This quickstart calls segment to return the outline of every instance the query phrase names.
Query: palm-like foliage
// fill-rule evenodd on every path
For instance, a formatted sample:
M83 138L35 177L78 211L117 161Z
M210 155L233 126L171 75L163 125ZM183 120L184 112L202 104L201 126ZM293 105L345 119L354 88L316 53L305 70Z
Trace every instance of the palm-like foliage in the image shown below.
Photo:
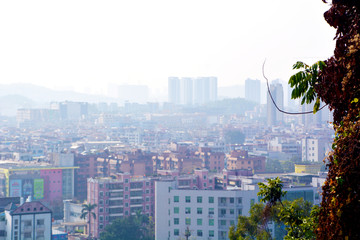
M97 219L96 218L96 214L93 212L94 210L97 206L97 204L85 203L83 204L82 205L82 211L80 218L83 219L88 219L88 226L89 224L88 231L88 239L91 239L91 218Z

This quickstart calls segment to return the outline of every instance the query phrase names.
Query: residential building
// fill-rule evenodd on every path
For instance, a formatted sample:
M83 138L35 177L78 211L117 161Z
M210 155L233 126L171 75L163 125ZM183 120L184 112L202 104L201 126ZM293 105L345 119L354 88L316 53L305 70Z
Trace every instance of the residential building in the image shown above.
M301 142L302 146L302 161L305 162L321 162L325 158L326 154L330 149L330 141L324 138L308 137L304 138L303 138Z
M226 158L227 168L229 170L244 169L248 169L253 171L256 173L265 172L265 157L261 156L253 156L248 154L248 151L242 150L234 150L230 152L232 153L226 155Z
M260 95L261 91L260 86L261 88L260 81L261 80L246 79L245 82L245 99L249 101L254 102L258 104L260 104Z
M181 78L175 77L168 77L168 98L169 102L178 105L192 106L190 105L200 106L209 102L217 100L217 77L201 77L195 78L185 77Z
M50 209L45 206L39 202L35 201L33 202L26 202L17 207L13 204L10 204L8 209L5 210L6 228L7 235L6 240L46 240L51 239L52 235L52 213Z
M99 237L99 235L104 228L116 219L128 216L133 215L138 211L149 216L154 216L154 180L150 178L132 178L128 172L123 174L118 174L117 179L109 178L90 178L87 185L88 191L87 202L93 204L97 204L94 211L97 217L91 221L91 235L95 237Z
M155 186L155 239L179 239L184 236L186 230L188 229L193 237L197 239L228 239L228 231L231 225L235 225L239 215L243 215L248 216L251 205L258 202L257 191L215 190L186 190L180 189L176 181L156 181Z

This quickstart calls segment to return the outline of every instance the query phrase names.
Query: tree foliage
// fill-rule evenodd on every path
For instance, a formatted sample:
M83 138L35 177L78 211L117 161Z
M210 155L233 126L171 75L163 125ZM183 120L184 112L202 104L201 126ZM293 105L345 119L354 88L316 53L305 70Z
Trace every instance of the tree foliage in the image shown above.
M117 219L109 225L105 227L105 229L100 235L100 240L151 240L155 239L154 228L154 223L151 217L144 215L139 212L137 212L135 216L130 216L125 218L121 218Z
M85 203L83 204L82 205L82 209L80 217L82 219L88 219L88 239L91 239L91 218L96 219L96 214L93 212L94 210L97 206L97 204Z
M260 190L258 196L262 197L259 204L254 204L251 208L249 217L243 216L239 216L237 226L232 226L229 231L229 236L230 240L241 240L264 239L272 239L268 226L268 222L273 221L279 225L283 224L285 227L285 232L283 233L284 239L290 240L297 239L315 239L315 230L317 227L318 207L313 205L309 202L302 199L297 199L293 201L282 201L287 192L282 190L283 186L282 181L278 178L274 179L268 179L267 184L259 183Z
M271 235L266 231L265 226L263 220L263 214L265 205L261 203L253 205L250 210L250 217L242 216L238 216L238 222L237 226L231 226L229 232L229 236L230 240L249 240L262 239L266 240L267 239L271 239Z
M299 97L307 94L311 90L309 96L306 100L313 101L312 96L325 102L333 112L335 135L332 152L327 158L329 173L323 188L323 196L319 216L319 225L317 229L317 239L360 239L360 232L358 226L360 226L360 193L360 146L360 87L360 2L355 0L333 0L331 7L324 15L326 21L337 30L335 38L336 44L333 56L325 61L319 68L317 72L308 72L308 76L300 74L291 78L289 82L291 86L295 87L293 97ZM307 66L298 64L299 68Z
M240 144L244 143L245 139L245 135L239 130L229 130L225 132L225 139L227 143L234 144Z

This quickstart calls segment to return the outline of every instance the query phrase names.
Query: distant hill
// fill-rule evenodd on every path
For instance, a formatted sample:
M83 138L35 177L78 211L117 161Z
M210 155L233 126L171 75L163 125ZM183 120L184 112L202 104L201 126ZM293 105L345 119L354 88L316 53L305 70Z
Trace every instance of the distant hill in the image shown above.
M46 103L54 101L76 101L97 102L113 102L117 100L115 99L100 95L85 94L72 91L58 91L54 90L44 87L31 84L23 84L12 84L6 85L4 84L0 85L0 96L13 95L19 95L27 98L38 103Z
M31 108L36 106L35 102L30 99L20 95L7 95L5 96L0 96L0 115L11 116L15 116L18 108Z
M71 101L75 101L95 103L100 102L116 102L119 100L101 95L95 95L79 93L72 91L58 91L44 87L31 84L0 84L0 115L11 116L16 115L16 110L19 108L28 108L49 107L49 102Z

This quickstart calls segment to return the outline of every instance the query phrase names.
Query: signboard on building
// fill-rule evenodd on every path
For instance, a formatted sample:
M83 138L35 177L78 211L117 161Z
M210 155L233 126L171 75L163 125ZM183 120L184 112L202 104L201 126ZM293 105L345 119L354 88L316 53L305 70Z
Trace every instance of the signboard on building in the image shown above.
M44 197L44 180L42 179L34 179L34 200L36 200L43 199Z
M25 197L32 196L33 194L33 179L26 179L21 182L23 183L22 190L22 196Z
M12 197L21 197L22 195L22 180L20 179L16 179L14 180L10 180L10 192L9 196Z

